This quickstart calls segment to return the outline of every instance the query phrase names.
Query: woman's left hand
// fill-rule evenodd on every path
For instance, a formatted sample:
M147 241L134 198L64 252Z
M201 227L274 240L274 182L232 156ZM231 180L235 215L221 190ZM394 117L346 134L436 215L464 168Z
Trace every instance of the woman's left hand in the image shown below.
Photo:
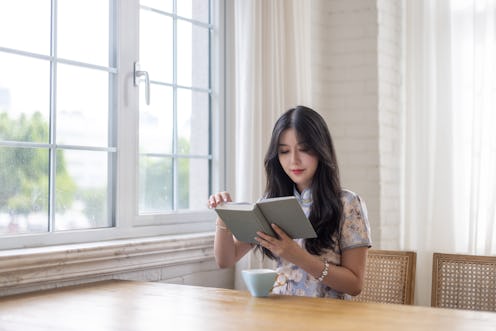
M288 261L292 261L291 257L295 255L301 248L298 244L287 235L281 228L274 224L271 224L273 229L280 238L273 237L262 232L257 232L258 237L255 238L261 246L266 248L270 250L273 254L282 258Z

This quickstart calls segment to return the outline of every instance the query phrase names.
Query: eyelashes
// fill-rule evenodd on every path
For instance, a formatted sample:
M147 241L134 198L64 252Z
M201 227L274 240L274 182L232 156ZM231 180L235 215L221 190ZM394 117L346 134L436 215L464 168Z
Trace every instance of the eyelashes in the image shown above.
M309 154L312 153L312 150L308 148L300 148L302 149L298 149L298 152ZM290 152L289 150L280 150L279 149L278 154L286 154Z

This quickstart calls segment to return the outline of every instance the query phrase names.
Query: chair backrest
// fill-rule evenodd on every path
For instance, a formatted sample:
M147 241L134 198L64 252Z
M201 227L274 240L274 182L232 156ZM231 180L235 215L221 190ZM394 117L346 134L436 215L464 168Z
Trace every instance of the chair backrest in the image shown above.
M372 249L368 253L365 273L364 284L362 291L359 295L351 298L354 301L361 301L387 303L406 304L413 304L414 300L415 275L416 265L416 252L410 251L376 250Z
M461 309L492 311L496 311L496 256L486 256L433 253L432 285L431 306L438 307Z

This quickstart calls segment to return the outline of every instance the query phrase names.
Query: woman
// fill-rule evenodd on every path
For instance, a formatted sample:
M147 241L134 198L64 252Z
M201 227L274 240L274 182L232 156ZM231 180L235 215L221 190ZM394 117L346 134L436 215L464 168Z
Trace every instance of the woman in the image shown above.
M268 198L295 195L317 233L317 238L293 240L275 225L271 225L279 238L258 232L257 242L264 255L277 261L277 271L284 276L285 285L274 289L273 293L295 295L341 298L346 298L346 294L358 296L362 287L368 248L371 246L370 229L365 206L358 195L341 187L336 156L329 130L323 118L312 109L303 106L299 106L285 112L275 123L269 147L265 157L265 167L267 182L264 197ZM238 241L228 230L222 220L218 217L214 248L217 263L222 268L231 267L252 248L251 244ZM209 197L209 207L214 208L220 203L232 201L228 192L220 192Z

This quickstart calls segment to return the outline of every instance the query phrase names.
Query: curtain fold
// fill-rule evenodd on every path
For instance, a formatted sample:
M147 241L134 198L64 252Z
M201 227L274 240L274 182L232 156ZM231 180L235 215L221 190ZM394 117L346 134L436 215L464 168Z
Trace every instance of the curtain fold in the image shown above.
M458 108L455 108L460 115L460 123L469 123L467 130L472 143L467 145L460 141L464 149L463 153L470 155L470 163L462 171L471 175L466 181L470 184L460 185L459 189L468 192L470 204L465 209L463 203L459 213L471 220L467 250L487 255L496 253L496 233L493 228L496 218L496 132L495 128L496 121L496 1L482 0L469 4L461 2L458 4L466 15L460 15L455 18L459 26L466 26L467 30L459 31L467 42L457 44L453 52L457 67L466 67L460 74L457 81L461 82ZM458 160L463 165L463 157ZM474 46L466 48L467 44ZM463 63L467 59L468 64Z
M405 86L404 186L403 242L406 249L412 249L418 252L417 270L416 303L430 306L432 252L437 251L476 254L496 254L494 224L496 220L495 208L496 164L495 160L496 150L496 104L495 99L496 81L494 45L496 41L494 25L496 18L495 1L469 1L463 0L441 1L418 0L407 1Z
M263 163L264 155L267 148L273 126L277 118L286 110L299 104L309 104L311 100L310 59L310 10L307 2L303 0L237 0L234 4L234 15L235 79L235 117L235 192L231 192L236 201L254 201L260 198L263 193L265 182ZM241 260L237 267L235 287L244 288L238 270L250 267L261 266L260 260L252 254Z

